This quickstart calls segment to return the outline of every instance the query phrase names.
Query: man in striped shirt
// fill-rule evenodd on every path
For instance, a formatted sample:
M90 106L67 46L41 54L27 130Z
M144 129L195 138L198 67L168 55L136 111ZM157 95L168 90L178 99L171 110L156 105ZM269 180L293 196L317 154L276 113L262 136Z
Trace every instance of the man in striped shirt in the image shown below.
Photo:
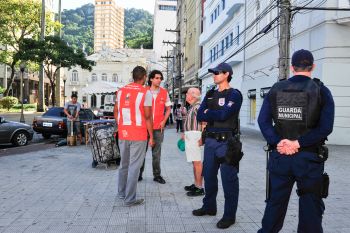
M203 183L202 170L202 152L200 147L201 145L201 135L202 127L201 123L197 121L197 112L200 106L200 96L201 94L199 88L190 88L186 94L186 102L190 104L191 107L187 114L184 125L185 134L182 136L186 143L186 153L187 161L193 163L194 180L194 184L185 187L188 196L199 196L204 195Z

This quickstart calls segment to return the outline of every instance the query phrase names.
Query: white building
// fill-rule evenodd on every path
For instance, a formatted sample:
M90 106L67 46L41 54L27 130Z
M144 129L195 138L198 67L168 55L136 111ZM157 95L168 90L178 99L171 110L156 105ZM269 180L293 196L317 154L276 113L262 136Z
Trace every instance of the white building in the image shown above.
M204 31L200 37L200 42L203 47L204 64L200 72L203 82L202 88L205 92L207 87L213 84L212 79L206 74L208 67L212 67L225 60L232 65L234 74L231 83L233 87L240 88L244 96L240 117L242 126L259 130L257 119L263 100L263 96L278 79L278 60L279 55L278 38L278 28L276 23L272 24L272 30L232 58L228 58L256 35L278 15L274 1L262 0L247 0L245 7L244 1L210 0L204 4L205 24ZM347 76L347 69L350 63L350 16L350 12L330 11L313 11L298 11L294 16L292 24L292 34L290 47L291 51L290 57L294 51L301 49L308 49L314 54L316 68L312 76L319 78L332 92L336 107L334 129L328 140L329 144L350 145L350 141L346 135L350 134L350 108L349 104L350 80ZM329 0L320 5L319 2L313 2L307 7L329 7L350 8L349 1L339 0ZM232 47L227 48L226 43L227 34L229 43ZM253 22L258 16L262 16L258 22ZM246 33L242 33L246 27L243 22L246 22L247 28ZM233 45L230 44L231 38L233 32ZM226 9L221 9L224 1ZM298 0L291 5L298 5Z
M166 32L166 29L175 30L176 24L176 12L177 0L155 0L154 18L153 41L153 49L155 56L152 63L151 69L157 69L162 71L165 77L166 71L166 60L161 58L163 56L167 56L167 51L169 51L169 57L174 45L172 46L168 44L164 44L163 41L167 41L174 42L176 41L176 32Z
M113 102L113 100L108 98L114 98L113 95L107 95L107 93L114 93L118 88L127 84L132 80L132 71L134 67L140 65L146 68L153 55L153 51L144 49L118 49L112 50L106 47L105 47L99 52L88 56L87 59L95 62L95 64L92 71L84 70L79 67L75 67L70 70L65 69L63 74L67 79L65 87L66 102L70 99L71 94L75 91L78 95L78 101L84 104L85 107L98 108L106 102Z

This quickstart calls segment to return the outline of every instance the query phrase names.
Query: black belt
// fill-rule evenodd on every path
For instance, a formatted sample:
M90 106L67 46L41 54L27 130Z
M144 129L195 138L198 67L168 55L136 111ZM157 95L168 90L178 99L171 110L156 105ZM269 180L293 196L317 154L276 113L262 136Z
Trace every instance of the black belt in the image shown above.
M234 136L232 132L206 132L206 135L207 137L216 139L218 141L226 141L228 139L233 137Z

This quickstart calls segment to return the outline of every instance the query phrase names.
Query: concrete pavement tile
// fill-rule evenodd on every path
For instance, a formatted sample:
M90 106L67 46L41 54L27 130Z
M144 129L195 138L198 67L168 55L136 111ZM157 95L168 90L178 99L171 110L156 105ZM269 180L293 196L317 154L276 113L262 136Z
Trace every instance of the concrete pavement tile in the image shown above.
M65 231L65 232L70 233L85 233L87 230L88 226L69 226Z
M155 218L148 216L146 218L146 225L164 225L165 223L164 218L162 217Z
M203 226L202 225L197 223L198 224L186 224L184 225L185 229L185 232L204 232Z
M88 227L86 232L84 233L105 233L107 229L107 225L105 226L95 226L93 225Z
M165 225L166 229L166 232L185 232L185 229L183 225Z
M108 218L92 218L89 224L89 225L98 226L107 226L109 224L109 220L111 219Z
M10 226L6 228L3 232L4 233L20 233L24 232L27 227L28 229L28 226Z
M5 227L9 225L16 220L12 218L0 218L0 226L5 226Z
M109 219L109 223L105 225L120 225L118 226L126 225L128 221L128 218L125 217L113 216Z
M146 232L150 232L155 233L155 232L162 233L166 231L165 226L166 225L159 225L147 224L146 227Z
M16 219L14 222L11 223L12 226L27 226L32 225L35 221L35 219L21 218Z
M123 226L107 226L106 233L117 233L115 232L121 233L125 233L127 232L126 228L127 230L127 226L125 225Z

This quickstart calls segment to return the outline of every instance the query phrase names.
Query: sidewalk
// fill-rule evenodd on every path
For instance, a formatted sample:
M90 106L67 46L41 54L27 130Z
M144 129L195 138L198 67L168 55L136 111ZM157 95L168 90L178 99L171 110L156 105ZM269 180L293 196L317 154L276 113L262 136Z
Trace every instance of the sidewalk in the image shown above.
M117 233L127 232L131 233L154 232L223 232L252 233L257 231L260 225L265 205L265 154L262 149L264 142L259 134L253 131L245 129L242 137L245 155L240 165L240 193L236 224L225 231L216 228L215 224L222 217L224 200L221 184L219 185L218 204L218 213L216 217L195 217L190 213L193 209L201 207L202 197L186 197L183 187L192 183L192 165L186 162L185 155L177 149L176 144L179 136L174 129L167 129L163 146L162 174L167 183L163 185L154 182L151 169L151 154L147 153L144 180L138 185L138 196L147 200L144 205L130 208L122 206L122 201L117 198L117 190L118 170L106 170L104 166L100 166L96 169L91 168L91 157L90 148L85 146L71 147L61 147L49 150L12 156L0 157L0 232L27 233L48 232L96 232ZM326 169L331 178L330 195L325 201L326 205L324 220L324 232L335 233L343 233L350 232L350 158L348 154L350 147L330 146L330 158L327 162ZM287 233L296 232L297 227L298 205L297 195L293 192L282 232Z

